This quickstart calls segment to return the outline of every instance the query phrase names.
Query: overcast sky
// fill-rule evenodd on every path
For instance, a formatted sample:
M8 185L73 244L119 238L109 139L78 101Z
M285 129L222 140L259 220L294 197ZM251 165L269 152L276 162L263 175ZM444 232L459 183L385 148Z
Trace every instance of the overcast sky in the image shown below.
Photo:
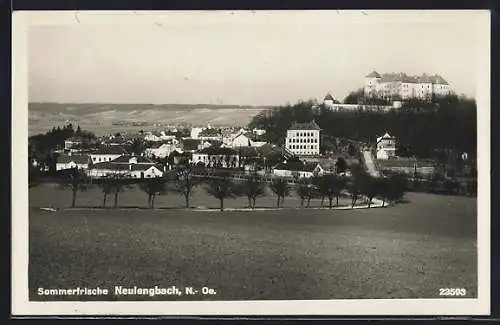
M184 103L271 105L312 98L322 99L328 92L341 101L350 91L363 86L365 75L372 71L441 74L458 93L474 96L476 84L476 41L479 30L475 24L476 15L457 14L421 15L417 13L401 15L395 12L385 14L369 12L367 13L319 12L252 12L177 13L148 15L143 13L135 20L131 17L116 24L108 14L99 19L80 13L76 22L64 25L32 26L29 31L29 102Z

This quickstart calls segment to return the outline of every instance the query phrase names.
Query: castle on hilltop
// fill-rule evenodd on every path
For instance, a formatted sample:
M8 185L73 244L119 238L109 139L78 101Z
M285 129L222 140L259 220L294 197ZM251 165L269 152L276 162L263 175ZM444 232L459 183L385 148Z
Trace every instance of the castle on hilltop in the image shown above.
M439 75L428 75L424 73L422 76L409 76L404 73L389 73L379 74L376 70L365 76L364 93L366 97L376 97L390 99L402 99L417 98L424 99L436 96L442 96L450 94L454 91L445 79Z

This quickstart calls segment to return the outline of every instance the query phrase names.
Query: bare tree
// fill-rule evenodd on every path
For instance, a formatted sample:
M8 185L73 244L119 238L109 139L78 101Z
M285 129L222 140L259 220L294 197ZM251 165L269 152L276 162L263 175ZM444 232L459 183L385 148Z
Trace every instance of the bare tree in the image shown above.
M306 206L307 209L310 205L310 202L315 193L313 184L312 183L310 179L299 179L297 183L296 190L297 193L300 199L301 204L301 208L304 208L304 203L307 202L305 206Z
M384 179L380 180L379 185L379 193L382 199L382 207L384 207L386 201L393 202L402 199L407 188L407 182L406 178L402 175L398 175L396 174Z
M101 179L99 183L98 183L102 190L104 195L103 200L103 205L105 208L108 195L114 195L114 200L113 207L118 209L118 201L119 193L123 192L125 189L130 187L128 179L126 175L119 173L112 173Z
M190 208L190 196L194 188L200 184L201 180L193 176L194 172L195 166L190 164L178 170L176 174L176 180L177 190L185 197L186 208Z
M69 170L65 173L61 179L61 188L67 188L71 189L72 193L72 198L71 207L74 208L76 204L76 199L78 191L85 191L88 189L89 185L88 179L84 172L80 170L75 167Z
M167 183L167 177L157 177L149 178L140 183L140 187L148 196L148 207L152 209L154 206L154 201L157 195L164 195L167 191L166 187Z
M253 172L246 177L242 184L242 193L246 194L248 200L249 208L255 209L256 198L265 194L266 184L260 181L259 177L258 177L257 173Z
M359 178L355 181L359 182L359 186L361 189L363 194L367 197L368 201L368 208L370 208L372 203L373 198L379 194L380 192L380 188L381 180L370 175L364 175L363 178Z
M108 181L103 179L103 180L99 185L99 186L102 190L103 194L103 207L106 207L107 196L113 193L113 188L111 182Z
M279 207L283 207L284 200L285 196L289 195L290 190L289 185L286 179L282 178L277 178L272 181L271 186L270 186L272 191L276 194L278 198L277 201L277 206Z
M32 163L30 161L29 164L29 173L28 177L29 183L29 188L35 187L39 185L41 182L42 181L41 176L41 172L38 168L34 167Z
M206 181L207 185L205 188L208 194L212 195L220 201L220 210L224 212L224 200L229 198L233 198L238 197L240 193L237 185L230 179L229 174L224 173L222 174L216 175L212 178L211 178Z
M349 184L348 188L351 196L351 208L353 209L362 192L362 191L359 186L359 183L353 181Z
M327 174L320 177L317 177L313 179L314 184L318 187L319 194L322 198L321 206L323 206L324 200L326 198L328 198L330 210L333 206L333 199L336 198L336 205L340 204L339 203L339 199L341 191L345 188L345 182L344 178L337 175L331 174Z

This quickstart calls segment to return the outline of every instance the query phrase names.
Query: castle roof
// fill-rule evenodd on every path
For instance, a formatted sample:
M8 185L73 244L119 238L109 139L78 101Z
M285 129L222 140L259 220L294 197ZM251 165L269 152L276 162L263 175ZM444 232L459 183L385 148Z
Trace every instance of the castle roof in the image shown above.
M145 171L152 167L155 167L160 170L163 168L161 166L157 164L153 165L149 164L124 164L109 162L102 162L100 163L96 163L89 167L89 169L107 170L118 171L130 170L133 171Z
M424 73L423 75L419 76L409 76L405 73L399 72L401 73L385 73L379 78L381 78L380 82L384 83L385 82L392 82L415 83L426 83L439 84L448 85L448 82L441 76L437 74L431 76Z
M314 120L312 122L306 123L293 123L289 130L320 130L320 128L316 123Z

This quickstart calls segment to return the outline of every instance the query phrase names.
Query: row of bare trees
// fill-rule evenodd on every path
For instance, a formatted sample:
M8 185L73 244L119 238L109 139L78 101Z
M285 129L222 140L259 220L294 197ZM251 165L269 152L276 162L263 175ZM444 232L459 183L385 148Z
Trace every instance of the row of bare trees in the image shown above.
M72 169L61 178L61 186L72 190L72 199L71 206L75 207L78 192L85 191L92 186L97 186L102 190L103 198L103 206L106 207L108 197L113 197L113 207L117 209L120 192L137 185L148 197L148 208L154 208L156 196L165 195L169 190L182 194L185 200L185 207L190 209L190 198L195 188L202 185L206 192L218 200L220 204L220 211L224 210L224 200L240 197L246 197L248 201L248 208L255 209L257 199L265 195L267 187L277 196L277 208L283 208L285 198L295 192L300 199L301 208L309 208L312 199L321 199L321 208L328 200L328 207L338 206L340 197L344 195L351 198L352 209L361 196L367 198L369 208L374 198L379 197L384 202L401 199L406 189L406 180L398 175L382 178L373 177L366 173L361 167L353 169L353 177L349 178L333 174L327 174L310 178L296 178L293 183L289 178L273 178L270 182L264 181L257 173L250 173L241 180L235 180L230 173L219 172L207 177L198 177L194 166L185 166L161 177L141 179L132 179L120 174L114 174L98 179L88 179L84 173L76 169Z

